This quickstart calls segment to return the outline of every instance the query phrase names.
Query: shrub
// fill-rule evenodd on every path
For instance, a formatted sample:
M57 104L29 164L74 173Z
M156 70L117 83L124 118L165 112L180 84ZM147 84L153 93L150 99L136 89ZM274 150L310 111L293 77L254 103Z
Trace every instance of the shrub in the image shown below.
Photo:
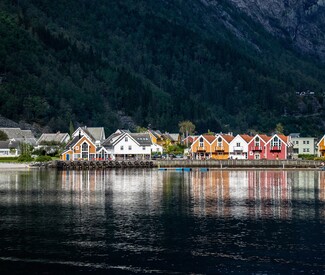
M17 160L17 161L22 162L29 162L33 161L33 157L32 159L31 155L25 154L23 154L19 156Z
M45 156L41 155L43 156L39 156L34 160L38 162L42 162L51 161L52 160L51 156Z

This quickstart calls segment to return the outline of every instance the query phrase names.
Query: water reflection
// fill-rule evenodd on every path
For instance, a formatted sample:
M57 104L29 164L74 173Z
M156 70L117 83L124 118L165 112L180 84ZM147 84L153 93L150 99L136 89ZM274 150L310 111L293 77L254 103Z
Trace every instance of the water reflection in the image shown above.
M38 171L1 172L0 179L0 204L41 202L46 203L63 203L75 205L87 204L92 205L98 204L103 206L107 202L120 211L147 211L155 214L170 210L202 216L208 215L225 217L230 216L234 217L273 218L289 219L296 215L301 217L310 215L314 216L316 213L305 212L293 213L292 203L299 203L312 204L325 202L325 172L319 171L270 171L254 170L242 171L214 170L207 172L196 170L191 172L159 171L147 169L128 170L69 171ZM324 212L317 214L324 217Z
M47 264L72 268L78 267L76 271L100 271L104 270L132 272L189 273L215 273L226 274L231 272L256 273L296 273L313 270L317 273L325 268L324 264L325 172L317 171L273 171L251 170L244 171L212 170L205 173L195 169L191 172L159 171L153 169L118 169L100 171L47 171L41 170L0 172L0 264L5 261L15 272L17 262L23 262L21 274L28 263L38 272L40 263L44 264L44 273L48 270Z

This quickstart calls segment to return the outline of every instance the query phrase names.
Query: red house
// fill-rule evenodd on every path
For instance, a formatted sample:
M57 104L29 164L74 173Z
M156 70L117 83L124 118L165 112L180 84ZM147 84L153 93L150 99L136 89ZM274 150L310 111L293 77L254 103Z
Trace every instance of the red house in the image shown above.
M278 159L283 160L288 158L288 150L291 143L288 136L278 134L274 134L266 144L266 159L271 160L273 160Z
M258 159L265 159L267 158L266 149L266 145L269 141L272 138L266 135L258 134L254 136L248 144L248 158L249 160Z

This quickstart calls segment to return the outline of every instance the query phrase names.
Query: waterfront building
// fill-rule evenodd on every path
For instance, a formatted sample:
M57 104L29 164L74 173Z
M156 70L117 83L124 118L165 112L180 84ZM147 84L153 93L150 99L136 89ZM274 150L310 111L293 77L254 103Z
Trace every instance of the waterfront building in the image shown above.
M300 133L293 133L288 136L290 136L293 147L292 156L294 158L298 158L298 155L316 155L317 153L317 139L313 137L300 137Z
M238 134L230 143L229 146L229 158L232 159L248 159L248 144L251 140L254 137L247 135L243 134L245 135Z

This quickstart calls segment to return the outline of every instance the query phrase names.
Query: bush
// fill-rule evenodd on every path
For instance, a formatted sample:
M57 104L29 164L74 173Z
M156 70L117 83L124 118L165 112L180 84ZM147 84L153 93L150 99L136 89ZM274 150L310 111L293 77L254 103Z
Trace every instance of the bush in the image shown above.
M29 162L33 161L33 157L32 159L31 155L26 155L22 154L24 155L20 155L17 160L17 161L22 162Z
M38 162L42 162L51 161L52 160L51 156L39 156L34 160Z
M310 154L300 154L299 153L298 158L305 160L314 160L316 157L316 155Z

